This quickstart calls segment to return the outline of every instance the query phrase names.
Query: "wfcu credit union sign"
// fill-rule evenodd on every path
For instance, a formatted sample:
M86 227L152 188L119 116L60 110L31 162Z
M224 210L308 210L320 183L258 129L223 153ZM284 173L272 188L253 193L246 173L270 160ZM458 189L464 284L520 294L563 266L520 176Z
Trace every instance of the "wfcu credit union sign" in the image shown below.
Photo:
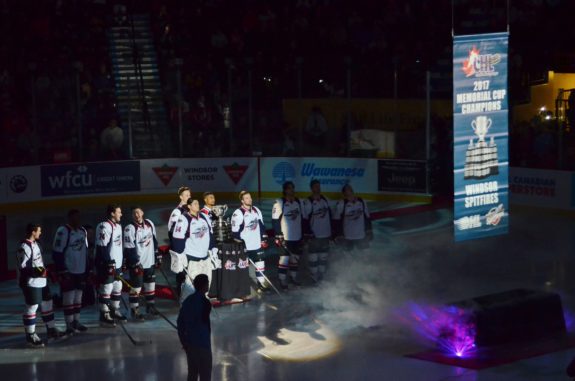
M508 33L455 36L453 51L454 111L454 231L455 241L460 241L508 233L509 224L508 171L508 87L507 82L508 60Z

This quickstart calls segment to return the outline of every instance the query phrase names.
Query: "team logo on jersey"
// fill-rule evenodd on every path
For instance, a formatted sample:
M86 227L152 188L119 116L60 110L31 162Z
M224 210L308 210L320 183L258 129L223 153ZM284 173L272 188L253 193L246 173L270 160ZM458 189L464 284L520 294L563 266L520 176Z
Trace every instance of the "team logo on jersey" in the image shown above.
M349 210L346 214L346 219L352 220L356 220L360 218L362 216L363 212L363 210L361 209L351 209L353 210Z
M244 175L248 168L248 165L240 165L236 162L235 162L231 165L224 165L223 168L224 170L233 182L233 183L237 185Z
M147 237L144 237L138 241L138 245L142 246L143 247L147 247L151 244L152 240L150 236L145 236Z
M203 238L206 233L208 230L209 229L205 226L201 226L203 227L198 228L193 232L191 233L194 237L199 239Z
M24 192L27 188L28 182L25 176L21 175L16 175L11 178L9 185L10 185L10 189L15 193L20 193Z
M294 209L286 213L284 213L284 217L290 220L294 220L298 218L300 214L300 213L299 209Z
M166 164L164 164L164 165L160 167L156 167L152 168L152 169L164 185L167 186L171 181L178 169L178 167L171 167Z
M77 239L73 241L72 241L69 246L73 251L79 251L83 249L85 245L85 241L82 239Z
M256 220L251 220L250 223L246 225L246 229L251 231L255 231L259 225L258 221Z
M276 183L280 184L284 184L286 181L290 181L294 180L296 173L294 166L288 162L281 162L276 164L272 170L272 176L276 182Z
M323 206L313 210L313 216L319 218L323 218L327 215L328 211L328 208L324 206Z

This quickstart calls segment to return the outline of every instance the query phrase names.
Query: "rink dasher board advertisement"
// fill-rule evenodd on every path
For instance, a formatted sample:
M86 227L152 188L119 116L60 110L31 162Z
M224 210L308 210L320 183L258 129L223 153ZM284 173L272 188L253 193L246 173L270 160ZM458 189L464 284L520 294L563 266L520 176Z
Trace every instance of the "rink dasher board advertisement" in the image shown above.
M0 200L7 202L24 202L37 200L41 198L40 189L40 167L36 166L28 166L26 167L16 167L0 169Z
M508 56L508 33L454 36L453 63L454 150L454 233L455 241L460 241L508 233L509 223L509 214L508 179L509 175L508 154L508 91L507 78Z
M575 206L575 194L573 185L575 182L575 173L566 171L512 167L510 170L509 185L511 204L534 206L568 210Z
M159 193L175 192L182 185L192 188L192 192L202 191L223 192L238 192L242 190L257 191L257 158L241 157L237 158L210 158L188 159L164 159L142 160L140 168L141 174L141 189L146 192Z
M140 192L140 161L119 161L115 162L81 163L75 164L41 166L41 197L71 196L92 194Z
M283 182L292 181L295 185L296 193L309 194L311 180L316 179L320 181L322 191L339 193L345 184L351 184L356 193L376 193L378 184L377 160L373 160L346 158L329 158L307 157L299 158L293 157L285 158L262 158L260 166L261 182L261 191L266 192L281 192Z

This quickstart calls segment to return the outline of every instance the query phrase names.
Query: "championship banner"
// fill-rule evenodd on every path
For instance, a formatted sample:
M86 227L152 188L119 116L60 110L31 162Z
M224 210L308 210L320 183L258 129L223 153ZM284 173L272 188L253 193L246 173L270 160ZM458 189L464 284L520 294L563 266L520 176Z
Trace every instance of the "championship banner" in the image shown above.
M507 82L508 60L508 33L455 36L453 49L454 127L454 231L455 241L460 241L508 233L509 224L508 205L508 99Z

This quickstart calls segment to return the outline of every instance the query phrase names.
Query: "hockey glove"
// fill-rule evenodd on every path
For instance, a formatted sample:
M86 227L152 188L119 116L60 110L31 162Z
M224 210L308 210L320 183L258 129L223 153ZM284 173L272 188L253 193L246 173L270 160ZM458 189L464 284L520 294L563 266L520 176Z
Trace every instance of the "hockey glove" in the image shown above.
M271 246L270 245L268 242L268 240L267 236L264 238L262 238L261 246L262 250L266 250L266 249Z
M155 254L155 266L156 268L160 268L162 264L163 258L162 253L161 253L158 251L156 251Z
M144 272L144 270L142 264L139 262L132 266L132 274L137 277L142 276L143 276Z
M277 247L283 247L284 240L284 236L280 234L281 235L276 235L275 238L274 242Z
M46 268L42 267L33 267L31 277L34 278L47 278L47 272Z
M107 275L115 278L116 274L116 264L114 260L107 262Z

